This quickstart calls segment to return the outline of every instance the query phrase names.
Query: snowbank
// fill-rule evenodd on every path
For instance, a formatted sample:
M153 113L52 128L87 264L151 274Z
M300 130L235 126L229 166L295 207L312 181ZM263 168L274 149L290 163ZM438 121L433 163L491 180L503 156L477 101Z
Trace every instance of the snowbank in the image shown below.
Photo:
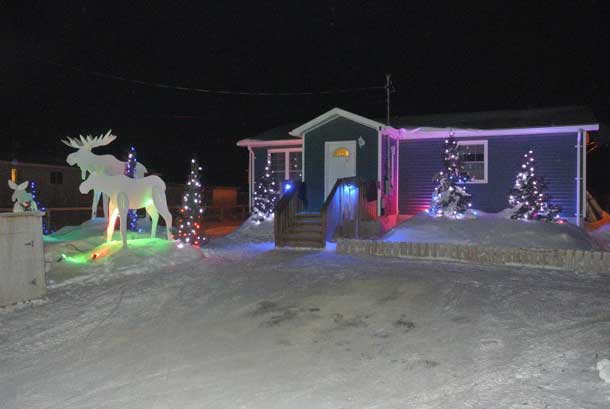
M602 359L604 360L600 360L597 364L597 370L598 368L600 378L605 381L605 382L610 384L610 360L606 359Z
M112 242L105 243L106 220L102 219L95 219L78 226L64 227L55 233L45 237L45 269L47 273L48 286L51 288L81 282L101 281L126 275L148 273L164 269L169 271L171 267L206 257L203 250L189 246L180 247L176 241L165 240L165 227L159 227L156 239L152 239L144 224L142 232L128 232L128 249L123 250L119 232L115 231Z
M610 251L610 224L606 224L591 232L590 233L597 243L600 248L606 251Z
M583 229L567 223L562 224L534 221L527 221L507 219L503 213L491 214L475 211L476 219L468 218L457 220L433 217L425 213L421 213L390 230L384 237L384 241L397 242L425 242L432 243L477 244L502 247L598 250L597 244Z
M217 242L225 244L238 243L255 243L274 242L274 220L264 221L258 224L248 219L239 227L232 232L221 239L217 240Z

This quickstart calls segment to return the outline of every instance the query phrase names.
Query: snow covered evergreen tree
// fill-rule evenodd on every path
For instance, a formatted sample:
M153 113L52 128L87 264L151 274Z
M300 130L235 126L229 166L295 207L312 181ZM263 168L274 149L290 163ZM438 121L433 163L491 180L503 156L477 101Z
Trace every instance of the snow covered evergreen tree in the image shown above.
M192 158L190 173L188 177L186 189L183 195L182 204L177 222L178 230L178 237L181 242L197 246L201 246L208 241L203 229L203 216L205 209L203 197L203 187L200 180L200 172L202 169L196 160Z
M132 146L129 151L128 158L125 164L125 170L124 174L130 178L135 178L136 167L137 163L136 152L135 148ZM129 231L137 231L137 221L138 217L137 214L137 210L129 209L128 212L128 222L127 227Z
M251 219L257 224L265 220L270 220L273 215L274 209L278 199L279 199L280 188L276 183L271 176L271 160L269 155L263 174L256 184L253 202L253 209Z
M524 162L521 166L521 171L517 174L513 188L509 191L509 204L512 209L511 219L524 219L552 221L558 219L561 208L550 203L550 196L544 192L547 186L543 178L535 174L535 160L533 156L533 151L530 150L527 154L524 154Z
M456 218L460 218L471 206L470 200L471 196L464 187L457 185L467 181L471 178L467 174L461 171L460 160L457 142L451 131L449 138L445 139L445 145L442 153L444 169L435 175L433 181L438 184L434 190L431 203L428 212L435 216L442 216Z

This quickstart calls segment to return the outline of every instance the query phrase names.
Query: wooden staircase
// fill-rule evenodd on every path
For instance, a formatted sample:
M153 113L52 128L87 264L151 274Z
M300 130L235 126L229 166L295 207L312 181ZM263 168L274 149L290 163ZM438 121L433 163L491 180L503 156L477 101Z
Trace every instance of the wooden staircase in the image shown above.
M274 213L274 235L276 247L324 248L327 240L332 240L337 231L343 237L358 238L361 222L369 220L366 204L366 192L371 183L375 186L374 182L370 182L356 177L337 179L337 180L321 208L320 213L311 213L305 212L305 187L303 182L295 182L292 189L281 197L276 205ZM347 225L352 226L351 230L344 230Z
M297 213L293 222L284 234L281 241L281 246L286 247L323 248L325 243L324 234L325 233L322 224L322 216L318 213Z

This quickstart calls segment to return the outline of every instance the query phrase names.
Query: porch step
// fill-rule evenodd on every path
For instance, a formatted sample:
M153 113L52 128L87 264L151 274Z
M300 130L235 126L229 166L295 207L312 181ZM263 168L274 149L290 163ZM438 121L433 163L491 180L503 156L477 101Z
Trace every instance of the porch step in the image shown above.
M284 240L311 241L321 241L321 230L316 231L288 231L284 237Z
M281 247L285 247L306 248L324 248L324 247L319 239L315 241L295 240L286 240Z
M321 215L318 213L300 213L296 214L296 220L311 221L320 221L321 223Z
M322 238L323 231L321 214L317 213L301 213L297 214L293 223L287 232L286 231L280 241L282 243L280 247L320 248L324 248L324 241Z
M321 234L322 232L322 228L321 223L307 223L297 222L290 228L289 233L296 232L313 232Z

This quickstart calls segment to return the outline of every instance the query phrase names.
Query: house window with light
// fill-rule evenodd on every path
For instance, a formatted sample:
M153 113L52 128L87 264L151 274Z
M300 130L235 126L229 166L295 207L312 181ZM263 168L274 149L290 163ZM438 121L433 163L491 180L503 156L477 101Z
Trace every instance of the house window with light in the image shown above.
M302 149L298 148L289 148L287 149L272 149L268 151L271 162L271 172L273 180L276 182L277 186L282 186L285 180L298 181L302 180Z
M475 140L473 141L458 141L458 149L460 157L461 166L461 170L469 175L470 179L467 183L488 183L488 157L487 140Z

